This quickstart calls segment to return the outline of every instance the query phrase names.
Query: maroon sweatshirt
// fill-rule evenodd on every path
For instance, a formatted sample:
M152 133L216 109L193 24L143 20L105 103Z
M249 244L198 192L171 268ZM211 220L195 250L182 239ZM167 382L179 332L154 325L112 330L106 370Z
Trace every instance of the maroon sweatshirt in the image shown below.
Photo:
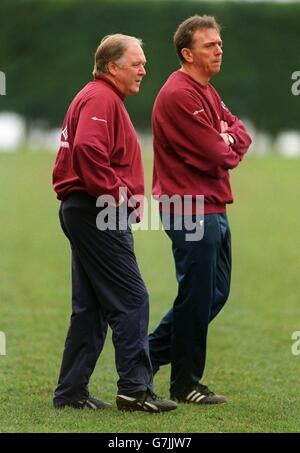
M177 194L181 196L188 195L204 195L205 213L220 213L226 211L226 204L233 202L229 178L229 171L238 165L251 144L251 140L242 122L229 111L214 88L210 84L203 86L181 70L172 73L158 94L154 105L152 118L154 147L153 195L157 197L163 195L171 196ZM221 130L220 125L221 120L226 121L229 126L228 131L235 141L232 146L228 146L220 135Z
M58 199L62 200L70 193L76 191L86 192L96 198L100 195L112 195L118 203L119 199L119 187L126 187L128 191L128 198L133 195L144 195L144 175L140 149L135 131L123 103L124 97L107 78L103 77L87 84L75 97L70 105L63 123L60 146L53 171L53 186Z

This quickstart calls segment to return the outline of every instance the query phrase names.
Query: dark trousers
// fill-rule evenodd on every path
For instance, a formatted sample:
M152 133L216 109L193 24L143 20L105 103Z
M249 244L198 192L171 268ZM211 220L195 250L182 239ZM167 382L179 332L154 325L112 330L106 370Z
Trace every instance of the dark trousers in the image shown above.
M119 377L118 384L118 392L126 394L130 394L140 390L152 389L152 369L150 359L147 333L149 317L148 295L137 264L134 250L131 228L101 231L96 227L96 217L100 210L96 206L96 200L84 193L75 192L71 194L61 205L59 215L62 228L70 243L72 251L72 313L64 350L58 384L55 393L55 400L75 400L88 395L88 383L104 344L108 325L112 328L116 366Z
M178 294L174 302L173 308L166 314L157 327L149 336L150 355L154 373L158 371L160 366L171 363L171 385L170 389L171 397L178 397L194 384L200 381L204 372L206 356L208 323L219 313L229 296L231 268L231 236L226 214L206 214L204 218L204 235L201 240L194 242L186 241L186 230L174 230L174 216L171 217L170 228L167 233L171 240L178 284Z

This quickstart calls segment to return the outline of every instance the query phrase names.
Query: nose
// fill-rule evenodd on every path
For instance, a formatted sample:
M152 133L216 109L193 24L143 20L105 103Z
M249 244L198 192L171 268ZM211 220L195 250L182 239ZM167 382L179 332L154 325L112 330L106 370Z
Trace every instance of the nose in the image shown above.
M222 47L219 45L217 45L216 50L217 55L222 55L223 53Z
M139 70L139 75L144 76L146 75L146 71L144 66L141 66Z

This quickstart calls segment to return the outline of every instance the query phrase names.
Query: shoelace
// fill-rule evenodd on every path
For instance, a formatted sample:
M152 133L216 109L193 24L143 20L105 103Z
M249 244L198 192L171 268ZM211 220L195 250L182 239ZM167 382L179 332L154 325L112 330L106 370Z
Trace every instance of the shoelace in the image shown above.
M95 398L91 395L90 394L88 395L81 400L79 401L78 402L84 405L86 404L89 399L92 402L96 400L96 398Z
M198 390L203 394L207 396L215 394L208 388L208 387L202 384L198 383L197 385L196 383L195 390Z
M145 396L144 402L146 400L147 396L149 396L150 395L153 400L163 400L163 398L155 394L153 391L149 390L148 390Z

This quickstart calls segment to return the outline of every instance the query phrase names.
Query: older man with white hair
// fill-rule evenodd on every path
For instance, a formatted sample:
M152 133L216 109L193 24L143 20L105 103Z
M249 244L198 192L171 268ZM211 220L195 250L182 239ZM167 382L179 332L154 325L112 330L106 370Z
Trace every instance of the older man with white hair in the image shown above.
M54 398L54 408L70 407L77 408L104 409L108 404L91 396L88 389L89 380L103 347L108 325L112 328L117 370L119 377L118 383L117 406L119 410L158 412L171 410L177 407L176 403L157 397L153 392L153 378L147 336L149 313L148 295L137 264L133 246L133 239L130 225L120 229L119 222L106 229L98 227L97 219L99 212L96 202L99 196L109 197L118 221L122 207L127 207L127 200L144 195L144 176L140 149L134 129L123 102L126 97L139 92L141 82L145 74L145 58L140 40L130 36L117 34L104 37L95 53L94 80L87 84L75 97L68 110L62 127L61 142L53 174L53 186L61 203L60 214L61 226L70 243L72 251L72 316L63 356L59 379Z

